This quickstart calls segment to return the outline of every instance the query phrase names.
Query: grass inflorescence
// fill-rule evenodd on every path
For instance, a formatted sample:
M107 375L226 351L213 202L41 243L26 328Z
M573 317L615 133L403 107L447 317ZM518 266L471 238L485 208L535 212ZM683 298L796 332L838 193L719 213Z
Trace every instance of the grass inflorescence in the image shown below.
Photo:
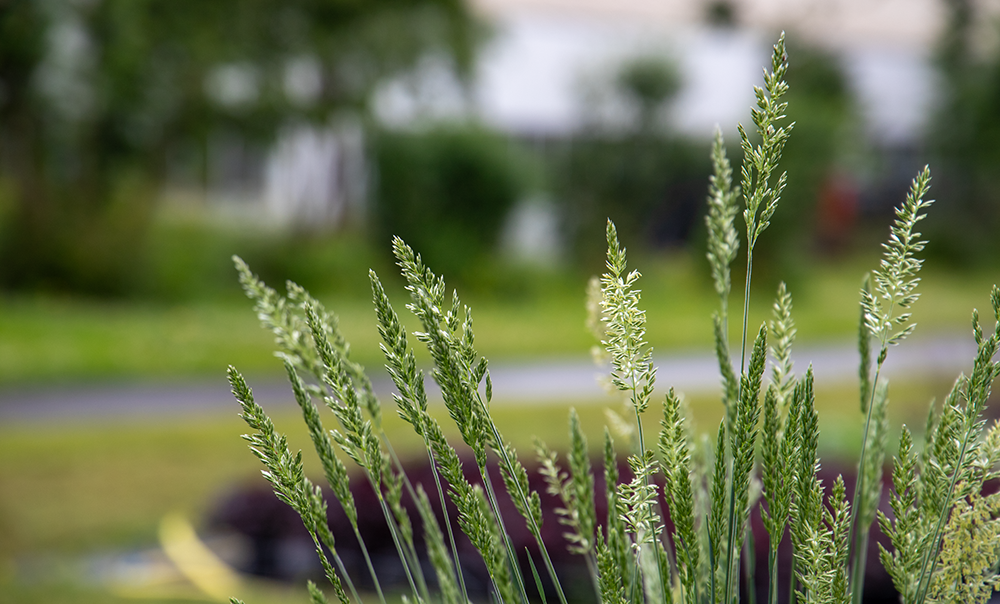
M820 478L819 427L812 366L797 375L791 354L797 332L790 289L782 282L775 297L772 320L751 333L749 323L754 248L780 204L787 175L777 172L792 125L784 125L787 59L783 36L777 43L752 115L759 143L741 126L741 185L735 188L721 135L716 137L708 199L708 258L719 307L713 314L714 340L720 369L722 416L714 441L694 435L683 396L671 388L663 398L656 447L645 444L643 417L656 404L655 375L637 271L630 269L614 223L607 222L607 270L588 290L589 327L602 344L595 358L611 366L607 387L623 401L631 416L612 415L626 437L628 475L622 476L612 431L604 430L603 491L599 493L580 418L571 410L566 464L542 441L534 443L538 467L570 552L581 557L597 600L605 604L733 604L753 592L754 549L750 518L758 508L767 534L767 602L861 603L870 530L876 518L890 541L879 556L906 604L939 601L985 602L999 584L1000 495L983 494L983 484L1000 476L1000 428L987 426L982 413L1000 369L1000 290L995 285L990 298L996 328L985 330L974 312L973 333L978 349L970 374L960 376L940 408L932 406L921 445L904 425L892 473L891 516L880 510L883 464L889 441L889 385L881 373L890 349L910 335L924 241L915 229L929 206L930 170L920 171L898 212L880 264L862 286L858 331L860 408L865 425L852 497L843 476L826 485ZM381 404L363 367L354 360L334 314L294 283L284 297L265 285L237 258L239 277L263 324L274 334L293 391L328 483L352 525L361 550L367 555L341 455L360 468L373 488L406 577L407 601L464 604L471 601L453 525L461 529L481 556L489 575L491 600L506 604L527 604L533 594L569 602L542 533L542 501L516 451L493 420L490 366L476 348L472 310L398 237L392 245L420 330L408 332L374 270L369 276L385 365L396 387L395 409L424 445L434 484L411 484L382 426ZM326 500L305 474L301 454L292 454L234 368L229 377L251 433L247 437L277 495L301 515L338 600L360 598L340 559L325 520ZM409 336L425 348L446 409L476 469L467 475L459 452L428 408L425 378ZM747 254L739 368L731 361L729 327L730 268L741 248ZM427 553L420 552L403 498L408 496L417 508ZM511 523L520 523L534 539L537 549L515 550ZM505 512L491 474L494 467L516 513ZM735 221L742 198L746 238L742 247ZM324 428L319 408L331 410L337 429ZM385 601L375 566L366 561L378 597ZM778 584L782 563L790 568L788 589ZM324 594L310 585L312 601L325 602ZM425 577L424 560L433 567L434 582ZM791 556L780 546L788 534Z

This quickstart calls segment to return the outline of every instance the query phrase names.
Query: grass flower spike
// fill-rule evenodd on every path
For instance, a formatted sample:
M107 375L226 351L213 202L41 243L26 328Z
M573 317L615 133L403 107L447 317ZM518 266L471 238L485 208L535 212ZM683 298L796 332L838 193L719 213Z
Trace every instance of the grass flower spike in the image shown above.
M960 375L943 403L931 406L924 435L917 438L903 425L892 473L891 515L879 510L888 428L889 383L881 375L888 350L914 331L912 316L924 242L916 228L928 209L929 170L920 171L896 216L881 262L862 287L858 331L860 409L865 419L853 499L842 476L825 485L820 478L820 424L812 365L796 376L791 353L797 330L792 315L792 295L783 282L778 288L771 321L752 334L748 328L754 248L775 214L787 177L777 169L793 124L784 124L787 63L783 35L776 44L752 113L757 143L739 127L743 156L738 187L719 132L711 149L713 170L707 198L707 256L719 307L713 314L714 346L721 377L722 416L714 435L696 435L682 394L671 388L659 394L637 271L630 269L614 222L606 222L607 271L587 289L587 328L600 343L594 357L611 372L603 384L628 405L624 414L608 410L603 446L603 486L592 468L588 442L576 411L569 410L569 450L557 453L536 440L538 471L554 506L555 532L589 578L570 587L550 555L551 540L542 539L543 501L491 413L493 387L488 361L477 352L471 309L398 237L391 243L419 329L408 332L376 273L369 273L376 324L398 414L422 442L431 478L422 484L410 480L382 425L382 403L339 328L337 316L293 282L283 296L263 283L236 257L238 277L262 324L270 331L319 462L317 475L325 478L353 530L371 580L362 579L382 604L397 598L416 604L528 604L537 598L564 604L589 585L600 604L735 604L755 592L755 546L750 514L758 507L768 541L767 604L778 604L780 591L787 591L789 604L862 604L870 527L876 518L889 541L878 556L905 604L937 602L985 603L1000 584L1000 495L984 493L983 485L1000 478L1000 424L986 425L984 410L1000 371L1000 287L989 296L996 325L986 329L973 311L972 334L978 352L967 374ZM292 453L238 371L230 367L228 378L251 433L244 436L276 495L300 515L338 604L363 604L328 525L325 493L307 476L301 452ZM361 531L365 509L350 488L348 459L373 490L375 514L394 544L405 581L384 588ZM740 198L747 239L739 368L731 358L728 326L731 266L741 248L735 223ZM486 566L482 581L468 583L459 529ZM447 417L458 435L453 444L428 397L427 376L436 381ZM642 416L662 401L657 447L647 449ZM626 441L623 470L608 425ZM328 596L310 582L307 595L313 604L325 604ZM429 352L429 366L421 368L410 337ZM321 412L331 413L337 429L326 429ZM535 543L523 548L517 534L530 534ZM477 582L489 593L475 594Z

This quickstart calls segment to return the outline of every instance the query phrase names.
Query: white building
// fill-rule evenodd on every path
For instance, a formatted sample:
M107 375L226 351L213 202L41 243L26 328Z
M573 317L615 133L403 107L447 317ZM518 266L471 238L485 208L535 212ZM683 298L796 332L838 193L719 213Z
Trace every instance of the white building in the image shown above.
M432 59L424 62L417 74L388 83L376 98L376 113L388 124L403 126L423 118L442 119L471 115L501 130L521 135L568 136L586 124L587 112L601 106L601 87L624 61L639 56L662 55L677 62L684 84L669 119L675 130L691 136L710 136L716 124L735 129L735 123L748 121L753 86L760 83L761 68L769 63L770 49L778 32L785 29L838 55L857 98L871 136L880 144L904 145L918 138L934 101L935 77L930 61L933 48L947 17L942 0L732 0L736 28L714 28L705 21L709 3L692 0L474 0L474 5L494 26L494 35L483 47L470 95L463 95L445 67ZM986 14L1000 15L1000 0L979 3Z

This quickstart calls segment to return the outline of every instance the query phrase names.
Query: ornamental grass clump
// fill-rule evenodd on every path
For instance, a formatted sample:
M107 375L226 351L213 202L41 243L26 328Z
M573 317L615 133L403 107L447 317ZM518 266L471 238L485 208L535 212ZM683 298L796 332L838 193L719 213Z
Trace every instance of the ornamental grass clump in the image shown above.
M791 353L796 334L791 291L781 283L775 297L772 320L751 331L748 319L755 246L779 207L787 175L777 169L793 125L784 123L787 60L782 37L776 45L752 114L756 137L739 127L743 156L738 187L720 133L715 136L708 200L708 257L720 307L713 313L714 341L721 379L722 417L712 442L697 443L688 423L682 396L672 389L658 396L651 347L646 340L638 271L630 270L614 224L607 222L607 270L588 290L589 327L596 333L611 372L606 384L629 408L630 442L624 443L630 476L620 476L615 442L604 429L603 492L598 494L588 444L575 411L569 413L570 448L563 467L557 454L536 440L537 467L564 531L565 547L580 558L590 577L595 598L603 604L732 604L753 591L754 542L749 519L758 509L767 535L767 604L777 604L783 592L789 602L856 604L862 601L870 529L876 518L889 541L879 555L904 603L986 602L1000 582L1000 494L985 494L983 484L1000 476L1000 426L987 426L982 413L1000 369L1000 287L992 290L993 329L985 330L973 312L973 334L978 350L969 374L960 376L940 408L932 404L921 438L903 426L892 471L891 514L878 509L889 429L887 419L889 384L881 373L890 349L910 335L924 242L916 228L929 207L930 170L919 172L894 221L881 263L863 283L859 308L859 399L865 427L852 495L841 476L828 485L819 480L819 427L812 366L796 374ZM373 301L397 413L424 443L433 484L412 484L382 427L382 406L363 367L354 362L333 314L301 288L289 282L287 295L278 295L236 258L240 279L264 326L271 330L330 489L351 524L377 599L387 601L375 566L368 555L342 457L357 466L374 491L406 579L405 602L470 603L454 527L460 528L481 556L489 575L489 600L504 604L527 604L531 592L569 602L542 534L542 504L516 451L491 418L493 391L488 362L476 351L472 312L402 239L391 242L420 330L407 332L375 272L370 273ZM329 503L305 474L300 453L292 454L234 367L228 375L251 433L245 436L279 498L296 509L313 540L334 597L343 604L361 601L325 519ZM431 374L463 442L461 455L428 409L424 370L418 368L410 337L430 352ZM738 368L732 363L729 335L730 268L742 247L747 257ZM537 543L537 554L516 551L507 527L521 522ZM656 448L646 448L644 416L659 405L659 432ZM520 517L503 513L491 475L495 470ZM403 497L414 503L424 538L417 541ZM779 567L790 568L788 589L779 589ZM309 584L312 602L326 602L325 592ZM329 409L335 428L325 427L318 407ZM744 244L734 222L742 206ZM607 501L607 513L598 514L597 498ZM424 560L433 568L433 582L424 573ZM787 533L791 554L780 547ZM468 475L462 461L476 465Z

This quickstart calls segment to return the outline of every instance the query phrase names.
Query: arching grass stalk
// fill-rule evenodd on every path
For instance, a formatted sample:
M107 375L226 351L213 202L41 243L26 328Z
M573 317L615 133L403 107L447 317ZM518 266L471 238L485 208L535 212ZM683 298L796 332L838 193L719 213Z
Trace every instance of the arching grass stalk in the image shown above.
M434 456L442 475L449 485L452 499L458 510L458 518L461 528L480 552L490 574L495 590L495 596L502 602L515 602L523 599L525 595L514 588L509 552L502 543L502 538L495 518L480 489L471 485L465 478L458 455L445 438L437 421L425 411L420 414L420 425L434 452Z
M419 256L399 238L394 238L393 245L398 264L407 282L412 302L407 306L421 321L424 331L415 333L416 338L427 345L435 365L432 375L441 387L445 403L465 442L473 449L489 500L499 523L503 525L500 509L486 470L486 452L488 446L498 456L503 480L515 506L524 518L539 547L548 572L556 588L561 604L568 604L541 534L541 508L538 494L530 491L526 472L516 457L514 450L503 438L489 412L488 403L492 396L492 387L485 359L477 355L474 345L471 309L462 306L455 291L449 304L445 303L445 282L424 266ZM524 581L505 530L503 535L515 576L523 591ZM485 399L479 388L485 383Z
M850 531L853 554L851 576L853 604L860 604L863 591L867 542L875 510L867 510L864 501L876 499L868 490L881 489L881 485L872 485L866 473L869 444L875 398L882 368L890 346L897 345L915 329L909 310L919 297L915 290L919 282L918 273L923 261L915 257L915 253L922 251L926 243L918 238L922 235L914 230L917 223L926 216L925 211L934 201L924 198L929 188L930 176L929 168L925 167L914 179L904 204L896 210L896 217L888 242L883 245L885 253L879 267L872 275L875 292L863 287L861 294L865 328L879 346L874 378L869 382L862 382L862 388L870 389L856 483L854 491Z
M336 338L340 346L331 346L338 354L362 403L362 407L367 410L380 447L383 447L388 454L388 460L382 473L385 489L385 499L396 522L396 529L401 541L418 587L425 600L429 597L429 592L413 539L412 527L407 511L402 505L402 488L405 487L413 502L419 502L418 496L382 425L381 405L373 389L372 383L361 365L349 361L347 354L349 347L336 327L326 336ZM307 311L307 323L309 323L309 309L315 309L316 325L322 328L327 320L322 306L305 292L304 304Z
M512 447L504 441L498 429L489 414L487 404L476 390L476 397L486 418L493 440L492 447L500 458L502 472L506 487L516 506L528 522L528 527L538 544L548 573L553 582L561 604L568 604L565 594L541 534L541 526L542 518L540 501L537 494L529 491L526 471L517 460ZM487 489L494 501L496 507L498 518L502 525L498 505L486 472L486 467L482 464L481 469ZM487 391L492 390L489 385Z
M380 507L387 521L391 537L403 564L404 571L412 592L418 599L422 593L424 601L429 600L429 595L426 591L426 585L423 585L421 590L418 590L414 577L418 575L421 582L423 580L423 576L418 565L414 565L415 561L411 559L404 550L404 545L401 539L399 526L393 521L392 515L386 503L384 496L379 495L378 499ZM377 485L373 485L373 489L377 492L380 490ZM415 570L411 568L411 564L415 566Z
M302 381L289 360L285 359L285 366L296 402L300 407L311 438L324 470L327 481L341 505L362 551L380 603L386 604L382 589L363 538L358 527L357 512L353 496L350 490L346 468L334 453L332 443L323 426L317 410Z
M386 475L386 499L400 528L400 532L407 552L411 559L412 567L417 570L414 574L422 593L429 593L424 573L419 570L421 566L414 542L412 528L407 511L402 504L402 492L404 487L414 503L418 501L418 496L390 442L381 427L377 426L380 443L386 448L390 461L390 470ZM394 473L391 468L395 468Z
M327 329L316 306L309 304L305 307L306 323L310 330L317 353L324 370L323 383L332 395L322 396L325 404L334 414L343 429L343 433L337 430L330 432L333 439L348 456L363 470L378 500L408 581L415 596L430 597L412 545L412 536L408 532L403 532L399 521L410 522L401 507L395 505L401 518L396 518L390 510L382 489L383 483L391 487L394 474L379 438L375 436L371 420L364 420L361 402L369 400L355 386L346 361L331 343ZM374 416L377 412L372 413L371 405L365 405Z
M228 378L234 395L242 408L241 417L255 433L242 436L250 445L252 451L265 466L262 474L272 486L278 498L293 508L300 516L315 545L326 576L332 585L341 604L349 604L339 577L325 554L323 546L329 549L342 575L357 603L361 604L361 600L336 550L333 535L327 523L326 504L318 487L314 486L304 475L301 451L294 455L288 449L286 436L277 434L271 421L254 399L253 395L243 376L231 365L228 370Z
M421 517L424 528L424 535L428 557L435 570L439 591L443 604L468 604L468 601L460 590L455 573L454 559L447 549L442 532L429 498L421 484L417 484L414 502Z
M498 563L494 545L502 539L498 531L484 530L495 526L491 522L482 520L473 487L465 479L456 453L444 438L436 421L427 414L427 403L422 374L417 371L413 352L407 344L406 334L375 273L370 271L374 303L379 322L379 329L384 341L382 348L387 360L387 368L399 391L394 397L401 418L408 422L425 443L442 507L447 518L447 510L438 471L440 466L451 486L454 501L459 511L459 519L463 529L480 551L486 563L498 597L508 601L513 593L508 588L509 570L517 570L509 564L512 551L507 547L506 561ZM467 602L468 598L453 534L449 524L449 531L455 573L461 586L463 602ZM452 411L453 416L467 417L463 408L457 408ZM520 600L526 598L521 587Z
M438 498L445 520L451 552L453 566L461 592L462 602L468 602L468 593L461 567L457 546L433 449L427 433L424 429L422 418L427 409L427 401L422 372L417 370L414 352L408 345L406 332L390 302L382 285L374 271L369 271L373 301L378 321L378 328L383 341L380 347L386 358L386 367L399 392L393 395L401 417L410 424L423 441L434 480Z
M357 521L357 513L350 489L346 468L333 451L333 446L310 395L310 390L318 394L322 392L318 387L305 385L299 376L296 367L306 371L322 383L325 368L314 344L306 335L311 332L303 314L307 306L314 307L322 323L322 331L347 364L346 347L337 325L336 316L328 313L304 289L288 281L289 298L284 298L257 278L240 258L234 256L233 260L239 273L241 285L249 298L254 301L259 319L274 334L297 402L301 410L316 452L324 469L325 477L347 517L364 556L365 562L380 602L385 603L383 592ZM365 377L364 392L372 397L370 381ZM352 364L353 373L363 375L363 369ZM337 556L337 563L343 565Z
M449 305L445 300L446 287L443 279L433 274L422 262L419 256L400 239L394 238L393 249L411 296L411 303L406 306L418 317L425 331L414 333L415 337L427 346L435 365L432 375L441 388L446 407L460 431L463 440L473 451L494 520L501 527L500 538L506 551L509 566L522 600L528 601L517 558L505 529L499 506L492 492L492 485L485 470L487 453L487 420L476 401L479 386L485 377L490 391L485 359L478 358L472 345L471 324L465 329L456 337L460 327L460 315L462 308L456 291Z
M469 601L468 592L461 565L460 558L451 521L451 517L448 511L440 476L434 454L429 442L425 436L425 446L427 447L428 461L431 468L439 503L443 513L448 536L452 559L451 561L460 589L463 604Z
M525 603L528 604L528 599L524 580L519 565L519 561L517 555L512 546L507 528L502 515L498 500L496 496L488 470L485 464L478 467L479 473L487 495L488 500L498 523L510 563L512 567L512 572Z
M454 570L461 592L463 603L469 599L455 537L438 470L433 448L423 426L422 417L427 411L427 395L424 389L423 373L417 370L416 359L412 350L407 342L406 333L375 271L368 271L372 292L372 300L378 320L378 327L383 343L379 345L386 359L386 368L400 393L393 395L401 417L409 423L424 442L441 510L444 515Z
M241 259L233 257L246 295L253 300L261 322L274 333L298 403L302 411L317 453L323 464L326 477L347 515L363 553L381 602L385 600L365 544L357 525L357 516L342 463L333 454L330 436L325 432L310 396L322 397L341 421L340 411L353 417L351 432L361 426L360 405L367 409L377 430L381 431L380 406L369 379L361 366L347 358L349 347L340 332L336 315L330 313L304 289L291 282L287 283L288 297L281 296L258 279ZM403 531L403 541L397 550L405 570L418 565L410 531ZM341 410L340 405L328 396L338 390L351 390L351 410ZM406 517L394 518L386 512L386 521L394 537L399 537L401 523L409 523ZM304 371L325 387L302 383L297 371ZM421 593L428 594L422 573L410 574L416 578ZM340 386L334 386L330 377L333 365L338 367L336 380ZM355 444L365 441L367 436L356 435ZM397 503L392 508L399 514L405 514ZM381 496L380 486L373 483L373 489ZM364 466L371 483L372 479L370 468Z

